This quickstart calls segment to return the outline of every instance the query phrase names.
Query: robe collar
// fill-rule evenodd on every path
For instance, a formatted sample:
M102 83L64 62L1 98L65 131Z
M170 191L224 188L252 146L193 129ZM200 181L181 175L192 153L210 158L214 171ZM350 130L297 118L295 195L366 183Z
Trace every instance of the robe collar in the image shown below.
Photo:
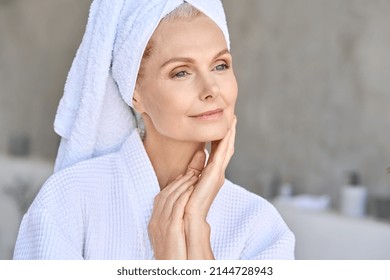
M160 192L160 188L156 174L144 147L143 143L137 130L134 130L129 137L124 143L120 151L122 159L125 177L125 182L129 182L128 186L130 189L130 198L132 202L141 231L139 237L138 237L141 243L141 250L140 254L146 259L150 259L154 257L149 252L153 252L149 241L147 229L152 213L154 200L155 196Z

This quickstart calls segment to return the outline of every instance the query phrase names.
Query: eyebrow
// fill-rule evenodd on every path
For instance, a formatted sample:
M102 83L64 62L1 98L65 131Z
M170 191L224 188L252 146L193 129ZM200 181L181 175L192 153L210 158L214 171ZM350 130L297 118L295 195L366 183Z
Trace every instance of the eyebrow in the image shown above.
M187 57L175 57L168 60L161 65L161 68L163 68L169 64L172 63L177 62L181 62L194 63L195 61L194 59ZM230 54L229 50L227 49L225 49L219 52L214 56L212 60L213 60L227 53Z

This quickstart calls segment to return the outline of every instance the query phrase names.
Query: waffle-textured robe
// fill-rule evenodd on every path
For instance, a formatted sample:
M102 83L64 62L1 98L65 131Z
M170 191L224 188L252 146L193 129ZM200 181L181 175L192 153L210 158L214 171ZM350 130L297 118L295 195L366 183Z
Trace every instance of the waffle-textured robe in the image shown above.
M84 161L56 173L48 179L23 218L20 228L13 259L154 259L148 235L147 228L152 211L154 198L160 190L156 175L138 133L134 131L118 152ZM295 238L273 206L260 197L226 180L210 209L207 220L211 227L211 246L216 259L294 259Z

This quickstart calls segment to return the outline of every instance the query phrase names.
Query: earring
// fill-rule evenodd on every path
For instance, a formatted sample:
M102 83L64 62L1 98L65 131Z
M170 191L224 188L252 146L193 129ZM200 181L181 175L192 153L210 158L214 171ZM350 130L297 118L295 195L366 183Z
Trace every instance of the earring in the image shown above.
M142 141L144 141L146 134L146 132L144 123L143 119L140 114L139 117L139 119L137 121L137 129L139 134Z
M133 117L133 124L134 124L136 129L137 129L138 134L139 134L142 141L145 139L146 133L144 122L142 117L141 114L137 113L132 107L130 107Z

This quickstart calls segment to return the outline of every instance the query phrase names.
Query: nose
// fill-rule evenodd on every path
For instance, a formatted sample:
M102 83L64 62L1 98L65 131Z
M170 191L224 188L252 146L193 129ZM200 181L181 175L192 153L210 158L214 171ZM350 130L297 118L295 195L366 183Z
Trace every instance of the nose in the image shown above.
M202 76L201 83L201 89L199 97L201 101L211 100L215 99L220 93L220 88L216 80L212 75L213 74L210 74Z

